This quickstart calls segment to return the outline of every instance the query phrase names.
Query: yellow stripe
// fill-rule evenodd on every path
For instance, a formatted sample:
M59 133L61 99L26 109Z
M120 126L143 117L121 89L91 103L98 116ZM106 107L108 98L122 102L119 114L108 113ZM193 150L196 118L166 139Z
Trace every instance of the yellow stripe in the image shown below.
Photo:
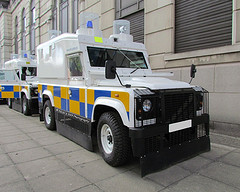
M70 100L69 101L69 106L70 104L69 109L70 112L75 114L80 115L80 105L78 101Z
M52 95L53 93L53 86L47 85L47 90L51 91Z
M19 92L20 90L20 86L16 85L14 85L14 92Z
M94 102L94 90L92 90L88 89L87 92L87 102L88 104L92 104L93 106Z
M120 100L124 105L127 112L129 112L129 93L125 92L121 92L113 91L111 93L111 98L114 98Z
M83 103L85 103L85 89L79 89L80 93L79 92L80 97L79 101Z
M61 98L59 97L54 96L54 103L55 107L61 109Z
M38 92L42 91L42 85L40 84L38 84Z
M67 88L65 87L61 87L61 98L66 99L67 99Z
M14 93L12 92L2 92L2 98L14 98Z

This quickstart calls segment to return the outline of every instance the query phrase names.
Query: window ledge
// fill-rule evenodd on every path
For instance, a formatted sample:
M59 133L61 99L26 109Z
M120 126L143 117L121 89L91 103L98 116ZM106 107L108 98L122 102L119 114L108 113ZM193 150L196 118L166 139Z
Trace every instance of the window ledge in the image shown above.
M192 51L181 53L172 54L166 55L164 57L165 61L170 61L182 59L194 58L198 57L207 56L217 55L224 54L240 52L240 44L236 44L234 45L226 46L215 48L206 49L202 50Z

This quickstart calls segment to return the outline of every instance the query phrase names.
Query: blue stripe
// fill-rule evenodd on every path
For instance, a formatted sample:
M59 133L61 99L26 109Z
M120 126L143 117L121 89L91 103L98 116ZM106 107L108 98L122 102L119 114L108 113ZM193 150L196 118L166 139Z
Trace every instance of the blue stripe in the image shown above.
M61 108L62 110L66 110L66 99L61 98Z
M70 88L70 89L72 93L71 95L72 95L70 98L70 100L79 101L79 88Z
M96 90L95 90L94 92L95 100L99 97L111 97L111 91Z
M2 98L2 93L0 91L0 98Z
M21 98L19 96L19 92L14 92L14 98Z
M45 90L47 90L47 85L42 85L42 92Z
M61 88L58 86L54 86L53 92L54 90L54 96L59 97L61 97Z
M4 86L4 90L1 91L3 92L12 92L13 90L13 86L11 85L4 85L3 88Z
M84 117L85 117L85 103L80 102L80 115Z
M129 112L127 112L128 119L129 121Z
M91 118L93 109L93 105L91 104L87 104L87 116L90 120Z

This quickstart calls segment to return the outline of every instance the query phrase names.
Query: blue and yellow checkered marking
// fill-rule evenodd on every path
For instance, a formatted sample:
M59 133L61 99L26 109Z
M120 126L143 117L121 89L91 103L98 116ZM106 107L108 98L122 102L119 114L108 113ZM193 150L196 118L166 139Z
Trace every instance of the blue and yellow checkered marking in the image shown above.
M85 95L86 89L72 87L54 86L44 85L39 85L38 88L38 92L42 91L47 90L51 91L53 95L55 107L81 116L86 117L90 119L92 117L93 107L95 102L98 97L105 97L114 98L119 100L124 104L128 118L129 118L129 93L125 92L112 91L87 89L87 98L85 98ZM85 114L85 107L87 107L87 114Z
M22 86L16 85L0 85L0 98L20 98L20 87Z

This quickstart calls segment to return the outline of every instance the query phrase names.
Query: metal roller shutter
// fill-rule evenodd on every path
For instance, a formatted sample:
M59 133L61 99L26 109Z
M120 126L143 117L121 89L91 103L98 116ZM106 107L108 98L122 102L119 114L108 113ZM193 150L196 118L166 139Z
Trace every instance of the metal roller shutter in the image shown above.
M190 51L223 46L232 44L232 0L182 0L176 0L175 3L175 53Z
M143 10L136 12L132 14L122 18L120 19L124 19L130 21L130 34L134 36L133 37L134 42L137 42L144 43L144 10Z

